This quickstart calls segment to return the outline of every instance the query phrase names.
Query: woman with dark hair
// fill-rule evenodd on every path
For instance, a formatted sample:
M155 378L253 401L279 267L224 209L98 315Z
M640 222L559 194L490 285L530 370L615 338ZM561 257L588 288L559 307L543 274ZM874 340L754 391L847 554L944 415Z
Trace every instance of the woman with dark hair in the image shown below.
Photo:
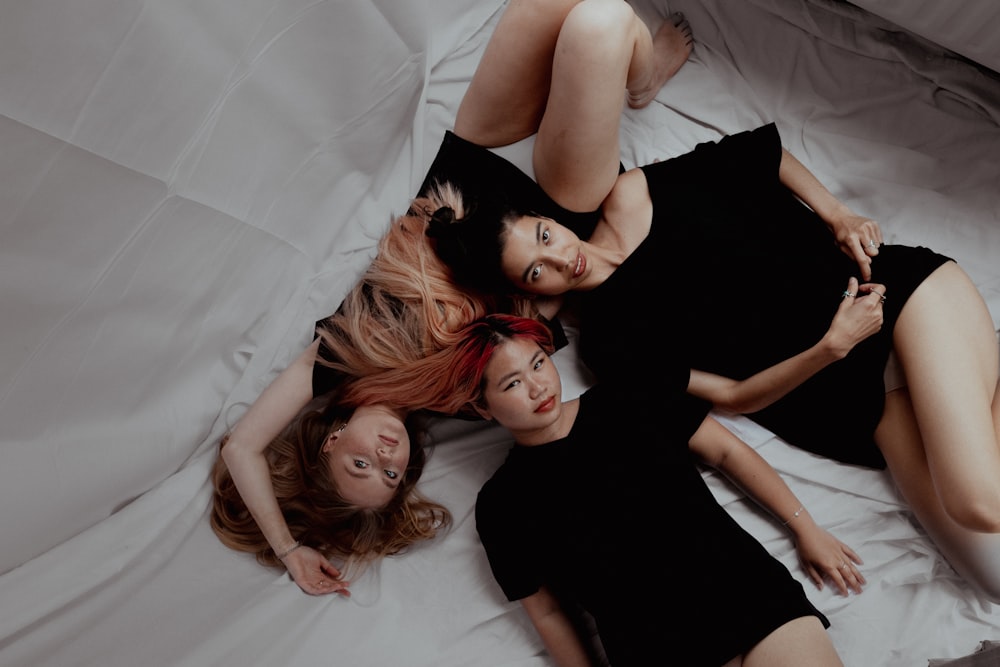
M807 599L800 583L718 505L696 465L695 457L723 472L778 518L793 533L802 563L818 587L826 575L842 592L861 591L862 578L844 577L845 567L861 562L853 551L818 526L774 470L753 450L707 414L711 405L686 393L687 375L650 361L628 381L599 383L572 401L562 402L559 372L548 356L552 349L548 331L533 320L494 314L472 324L456 348L443 354L458 394L467 398L475 412L508 428L516 441L505 461L480 491L476 506L477 527L497 582L509 599L520 601L559 667L588 664L587 648L564 609L578 604L594 618L603 649L613 666L671 664L671 655L680 654L686 666L717 666L741 660L744 666L842 665L824 628L830 623Z
M668 355L679 368L692 370L689 391L725 409L742 412L793 445L848 463L887 469L924 528L958 572L992 599L1000 600L1000 410L998 346L991 315L972 281L956 262L926 248L882 244L880 225L841 204L782 144L774 124L697 146L691 153L622 173L602 205L602 218L585 241L557 219L513 207L503 215L459 215L444 210L433 217L431 230L439 256L468 284L502 293L525 292L548 296L574 294L582 358L602 382L649 359ZM832 352L824 342L830 321L847 300L884 318L881 329L842 355ZM735 383L789 358L792 362L752 393L731 391ZM653 349L635 344L667 326L673 339L668 347ZM879 281L858 286L848 278ZM563 193L548 191L558 202Z

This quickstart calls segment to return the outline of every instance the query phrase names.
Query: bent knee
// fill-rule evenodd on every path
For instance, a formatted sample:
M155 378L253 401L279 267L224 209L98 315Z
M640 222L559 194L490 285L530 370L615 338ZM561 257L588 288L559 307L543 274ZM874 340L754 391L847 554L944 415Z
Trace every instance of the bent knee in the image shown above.
M946 512L959 525L969 530L984 533L1000 533L1000 497L991 493L989 497L978 497L966 495L959 499L953 499L944 502Z
M592 48L595 40L608 39L610 44L620 44L624 47L627 43L624 37L635 24L636 16L630 4L616 0L582 2L573 7L563 24L560 39L579 39Z

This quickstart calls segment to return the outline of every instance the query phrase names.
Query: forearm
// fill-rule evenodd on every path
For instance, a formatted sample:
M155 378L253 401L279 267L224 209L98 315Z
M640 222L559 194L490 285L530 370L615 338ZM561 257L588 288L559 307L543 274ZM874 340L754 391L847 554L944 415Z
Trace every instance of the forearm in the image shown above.
M789 525L803 517L804 509L797 518L793 516L802 506L798 499L777 472L752 448L714 419L708 417L692 438L690 444L692 451L708 464L721 472L755 501L770 512L784 524Z
M819 342L802 352L743 380L736 380L698 370L692 370L688 391L694 395L712 402L716 407L738 413L745 414L756 412L770 405L781 398L828 365L842 358L847 352L836 348L825 335Z
M268 542L277 553L281 553L294 543L277 501L266 456L268 446L299 413L312 397L311 374L318 343L314 343L267 387L233 429L221 453L239 494Z
M537 593L520 601L536 629L542 639L548 653L559 667L591 667L590 657L575 627L552 594L544 588Z
M849 209L832 194L799 160L783 148L779 169L779 180L801 200L818 214L823 220L828 222L845 213L850 213Z

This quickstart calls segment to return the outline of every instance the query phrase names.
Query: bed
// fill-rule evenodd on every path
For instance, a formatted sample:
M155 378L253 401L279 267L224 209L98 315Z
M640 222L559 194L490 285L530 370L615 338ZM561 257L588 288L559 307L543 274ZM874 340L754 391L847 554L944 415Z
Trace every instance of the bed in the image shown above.
M497 589L476 536L472 511L477 490L504 457L509 441L499 428L480 422L438 419L422 490L450 507L456 521L449 533L384 562L353 583L351 599L306 597L289 578L221 545L208 526L209 473L220 439L272 378L309 342L314 321L333 311L372 255L375 241L419 185L503 6L501 0L306 2L135 0L6 2L0 10L0 642L0 663L6 667L177 665L497 666L540 667L551 664L524 613ZM622 116L622 161L628 167L687 151L697 143L774 120L787 146L840 198L882 222L887 240L929 246L961 261L1000 322L1000 11L988 0L928 20L928 2L837 2L833 0L670 0L668 9L685 11L698 40L694 54L651 106ZM1000 609L964 585L920 529L885 473L839 464L797 450L743 417L718 415L777 468L819 522L862 554L868 589L846 598L809 586L786 532L722 478L704 473L719 501L804 583L811 600L830 617L832 639L850 667L917 667L971 653L982 640L1000 640ZM571 395L588 382L570 346L556 355ZM500 152L527 169L530 139ZM666 16L664 0L636 0L644 14ZM643 585L617 571L615 585Z

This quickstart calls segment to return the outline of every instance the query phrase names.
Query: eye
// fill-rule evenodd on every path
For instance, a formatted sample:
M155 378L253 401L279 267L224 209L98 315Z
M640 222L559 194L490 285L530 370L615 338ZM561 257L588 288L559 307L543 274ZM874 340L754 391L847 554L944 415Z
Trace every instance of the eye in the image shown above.
M397 479L399 475L396 471L388 470L384 470L384 472L388 478L393 480Z
M543 244L547 245L550 239L551 234L549 230L547 229L542 231L541 237Z
M355 467L361 469L366 469L370 466L368 462L360 459L355 459L354 462Z
M540 359L535 362L535 363L533 367L534 370L539 370L544 364L544 359Z
M530 275L530 280L534 281L538 279L541 273L542 268L540 265L533 268Z
M506 386L504 390L505 391L509 389L513 388L519 385L521 381L519 380L514 380Z

